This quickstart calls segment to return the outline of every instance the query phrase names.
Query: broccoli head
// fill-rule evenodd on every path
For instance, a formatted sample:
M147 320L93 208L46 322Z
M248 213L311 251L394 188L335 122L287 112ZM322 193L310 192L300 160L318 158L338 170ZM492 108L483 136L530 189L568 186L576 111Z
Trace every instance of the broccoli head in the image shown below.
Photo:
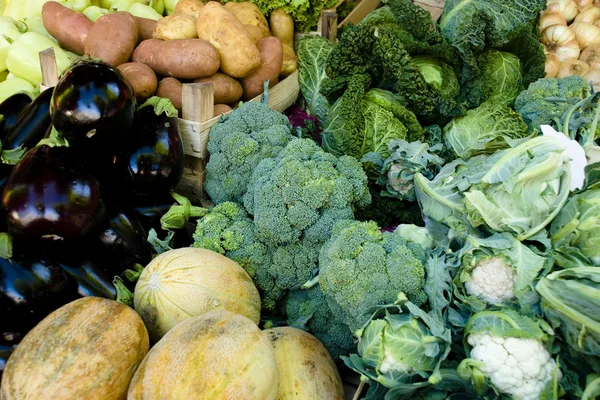
M356 346L352 333L345 324L343 324L327 305L326 298L318 285L310 289L306 289L294 290L289 293L286 299L285 310L289 326L291 326L308 331L316 337L323 343L333 359L338 359L341 355L346 355L353 351Z
M253 215L257 236L264 243L275 246L296 243L301 240L308 246L318 246L327 240L335 223L341 219L354 219L354 210L369 206L371 199L367 184L367 177L361 165L356 159L346 156L337 157L322 150L316 143L309 139L293 139L277 157L264 159L255 169L244 197L244 204L249 213Z
M232 202L224 202L211 209L207 215L199 219L195 233L193 247L205 248L222 254L239 264L247 271L261 294L263 309L272 310L276 307L278 300L286 294L288 290L298 289L313 276L316 267L319 247L307 246L300 242L285 246L271 247L259 241L255 234L254 223L242 206Z
M358 330L369 319L372 309L378 306L393 303L397 298L401 291L417 306L427 302L427 296L424 290L425 280L425 265L427 261L427 251L420 244L406 241L399 232L382 232L376 223L347 220L339 222L335 227L332 236L321 249L319 257L319 284L326 296L330 308L339 307L341 320L353 331Z
M533 83L524 91L519 94L515 101L515 111L521 114L525 122L529 127L530 132L539 132L540 125L547 124L556 126L556 121L561 120L564 113L578 102L591 95L591 88L589 83L584 79L577 75L573 75L565 78L543 78Z
M250 102L244 104L234 111L228 118L211 129L207 148L210 155L209 161L206 167L206 180L205 185L206 191L214 203L218 204L227 201L236 201L241 202L253 170L262 159L276 156L293 137L291 133L291 127L286 116L270 109L267 104Z

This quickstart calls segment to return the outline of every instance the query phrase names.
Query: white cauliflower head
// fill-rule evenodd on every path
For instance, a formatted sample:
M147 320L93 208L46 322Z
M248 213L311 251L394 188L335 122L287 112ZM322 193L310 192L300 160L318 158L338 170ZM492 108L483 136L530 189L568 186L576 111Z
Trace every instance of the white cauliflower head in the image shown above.
M537 400L547 384L551 379L557 364L540 340L508 337L498 337L492 336L487 332L468 335L467 341L473 347L471 351L471 359L483 362L479 368L482 372L499 391L506 394L512 395L514 400Z
M489 304L498 304L515 297L514 288L516 277L515 271L508 265L503 257L493 257L486 259L482 259L473 270L470 275L470 279L465 282L465 287L468 294L473 295L484 300Z

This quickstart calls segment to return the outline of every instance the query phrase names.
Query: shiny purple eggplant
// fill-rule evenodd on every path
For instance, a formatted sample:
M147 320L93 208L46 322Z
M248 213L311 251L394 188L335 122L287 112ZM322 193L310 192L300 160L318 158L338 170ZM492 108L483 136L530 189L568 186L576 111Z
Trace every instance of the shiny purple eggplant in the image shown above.
M80 240L98 230L104 220L105 206L99 181L83 167L71 149L66 147L52 147L43 144L28 151L21 161L16 165L9 178L3 193L2 205L6 213L8 232L18 237L49 242L66 242Z

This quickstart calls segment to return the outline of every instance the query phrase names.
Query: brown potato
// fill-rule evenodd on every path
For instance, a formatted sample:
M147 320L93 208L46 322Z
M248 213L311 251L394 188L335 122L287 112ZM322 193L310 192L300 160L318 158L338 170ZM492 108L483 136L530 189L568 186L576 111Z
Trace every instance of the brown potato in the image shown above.
M293 46L294 34L294 21L290 14L286 13L283 9L280 8L273 10L270 16L270 27L272 35L280 39L284 45L288 45Z
M249 2L229 2L225 4L225 8L229 9L243 25L253 25L260 29L262 33L262 38L267 37L271 35L268 22L258 6L256 4Z
M181 39L190 39L197 38L197 32L195 22L196 22L196 18L190 15L182 14L174 15L164 17L157 21L153 34L154 39L168 40Z
M139 30L138 44L147 39L152 39L155 27L156 27L157 21L155 20L139 17L135 17Z
M182 79L194 79L202 77L210 76L217 72L220 66L219 55L214 46L204 40L198 39L179 39L164 41L156 39L150 39L142 42L133 52L132 61L141 62L148 65L154 70L156 74L163 76L169 76Z
M156 92L157 86L157 77L153 70L148 66L144 64L136 62L130 62L119 65L118 68L133 87L135 92L136 98L142 102L152 96Z
M199 38L206 40L213 45L219 52L221 63L221 70L225 73L236 78L242 78L248 76L261 65L260 53L256 45L252 40L241 22L227 9L215 1L210 1L201 9L196 24Z
M62 48L76 53L79 55L84 55L84 44L87 37L94 24L85 14L74 11L54 1L45 2L42 8L42 21L45 28L59 43Z
M264 38L262 31L257 27L253 25L248 25L247 23L244 27L248 33L250 37L255 43Z
M260 67L248 77L241 79L241 82L244 92L243 100L248 101L264 92L264 81L269 80L271 88L274 84L274 80L278 78L283 62L283 46L281 40L273 36L257 41L257 46L260 51L262 61Z
M298 69L298 58L292 46L287 45L283 44L283 59L282 68L279 74L285 77L290 75Z
M232 110L232 109L229 105L225 104L215 104L214 107L214 114L213 112L214 117L220 116L220 115L228 112Z
M174 14L181 14L194 16L196 20L200 11L204 5L200 0L179 0L176 5L174 10Z
M214 100L215 104L223 103L226 104L234 103L240 100L243 94L242 86L239 81L223 73L217 72L217 73L209 77L194 80L194 83L213 83L214 87Z
M113 12L101 16L96 20L85 41L84 52L94 58L99 58L103 61L114 66L117 66L126 62L130 59L138 40L139 30L137 22L131 14L127 12Z
M158 85L156 92L156 96L170 99L176 109L181 113L182 111L182 94L183 86L181 82L175 78L168 77L161 80Z

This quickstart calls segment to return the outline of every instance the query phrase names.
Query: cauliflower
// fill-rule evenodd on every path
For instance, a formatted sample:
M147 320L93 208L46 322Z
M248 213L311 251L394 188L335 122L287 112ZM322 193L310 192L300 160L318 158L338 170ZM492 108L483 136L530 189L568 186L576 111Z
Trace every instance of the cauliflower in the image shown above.
M397 360L387 347L384 351L384 357L379 366L379 372L383 374L397 372L410 375L415 372L414 368L409 365Z
M508 265L503 257L493 257L481 260L471 273L470 279L464 283L468 294L473 295L484 300L490 304L498 304L515 297L514 288L516 277L515 271Z
M514 400L537 400L547 384L553 377L553 372L557 366L556 362L545 348L540 340L524 338L504 337L497 337L487 333L469 334L467 341L473 347L471 351L471 358L482 363L479 368L490 381L500 392L512 395Z

